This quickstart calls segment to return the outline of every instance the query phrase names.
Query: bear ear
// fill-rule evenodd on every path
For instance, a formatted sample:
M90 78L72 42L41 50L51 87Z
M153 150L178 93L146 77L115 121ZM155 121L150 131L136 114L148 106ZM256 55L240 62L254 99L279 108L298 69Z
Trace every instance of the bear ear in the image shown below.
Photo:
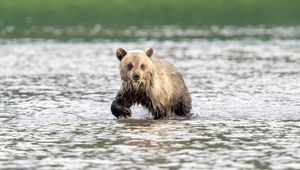
M150 48L145 51L145 52L148 57L151 57L152 56L154 52L153 48Z
M121 61L124 56L128 54L127 53L124 49L120 48L118 48L116 52L116 54L117 58Z

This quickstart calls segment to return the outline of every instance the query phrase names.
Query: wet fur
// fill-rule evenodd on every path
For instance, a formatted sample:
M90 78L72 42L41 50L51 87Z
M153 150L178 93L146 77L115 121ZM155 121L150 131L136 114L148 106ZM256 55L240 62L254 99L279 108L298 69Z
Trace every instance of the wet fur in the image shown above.
M113 114L117 117L127 117L131 116L131 112L130 107L135 104L139 104L143 106L147 109L152 113L155 119L159 119L170 116L174 113L179 116L189 116L191 108L191 98L189 93L186 87L183 79L181 75L177 72L175 67L171 64L165 61L156 58L152 55L151 60L145 62L150 67L143 72L143 79L136 83L131 80L126 69L124 69L121 60L120 67L120 72L122 81L122 85L116 97L111 106L111 110ZM139 56L141 52L135 52L134 56L135 55Z

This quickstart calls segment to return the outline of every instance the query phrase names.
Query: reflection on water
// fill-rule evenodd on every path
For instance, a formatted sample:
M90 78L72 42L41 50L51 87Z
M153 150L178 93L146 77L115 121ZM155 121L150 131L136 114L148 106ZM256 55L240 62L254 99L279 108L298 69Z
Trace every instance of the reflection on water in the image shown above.
M255 40L220 40L208 41L204 40L170 41L148 41L127 43L115 42L81 43L5 43L0 46L0 169L34 169L85 169L89 168L114 169L143 169L147 168L158 169L212 169L232 168L249 169L300 169L300 84L300 40L274 40L267 41ZM129 49L143 49L151 46L155 48L158 55L174 63L182 73L192 94L194 116L189 120L161 120L157 121L146 119L150 116L146 111L138 107L134 108L135 115L130 119L117 120L110 114L109 106L120 85L118 62L113 51L118 47Z

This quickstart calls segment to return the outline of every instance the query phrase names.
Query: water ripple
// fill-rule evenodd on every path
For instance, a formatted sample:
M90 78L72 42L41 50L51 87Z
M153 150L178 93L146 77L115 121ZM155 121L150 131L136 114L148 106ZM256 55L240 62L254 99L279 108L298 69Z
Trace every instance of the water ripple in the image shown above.
M219 41L193 40L176 42L172 41L147 41L138 43L134 42L123 44L116 42L78 43L7 43L0 46L0 169L125 169L291 169L299 169L300 141L300 85L300 57L299 52L300 40L278 40L274 39L269 41L251 40L237 40ZM157 55L175 64L183 75L192 95L194 116L189 120L165 120L155 121L148 119L149 113L136 105L133 109L135 113L131 119L116 120L110 113L110 104L119 88L120 83L118 61L114 55L114 50L121 46L127 49L142 49L152 46L157 50Z

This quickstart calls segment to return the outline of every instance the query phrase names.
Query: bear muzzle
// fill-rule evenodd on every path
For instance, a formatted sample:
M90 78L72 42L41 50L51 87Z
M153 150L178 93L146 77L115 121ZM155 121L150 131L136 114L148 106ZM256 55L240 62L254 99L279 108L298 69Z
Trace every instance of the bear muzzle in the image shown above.
M136 81L140 80L140 75L138 74L133 74L132 78L135 82Z

